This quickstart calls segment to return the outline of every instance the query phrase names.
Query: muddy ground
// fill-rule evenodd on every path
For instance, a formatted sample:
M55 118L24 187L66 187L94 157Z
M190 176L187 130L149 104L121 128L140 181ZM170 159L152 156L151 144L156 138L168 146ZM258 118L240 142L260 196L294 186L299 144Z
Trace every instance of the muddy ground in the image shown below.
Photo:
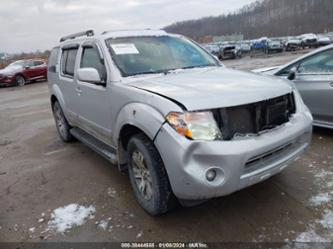
M37 83L18 88L0 88L0 241L131 241L135 240L142 241L240 241L244 242L255 241L271 242L300 241L333 241L333 130L315 129L311 148L300 160L280 174L264 182L226 197L213 200L197 207L189 208L181 208L161 217L154 218L146 214L137 204L132 193L127 175L119 173L115 167L80 142L65 144L58 138L50 110L47 83ZM51 213L56 209L74 203L87 207L92 207L96 211L82 224L62 233L50 228ZM290 54L274 55L267 58L246 58L224 62L231 67L246 69L281 64L299 56L300 54Z

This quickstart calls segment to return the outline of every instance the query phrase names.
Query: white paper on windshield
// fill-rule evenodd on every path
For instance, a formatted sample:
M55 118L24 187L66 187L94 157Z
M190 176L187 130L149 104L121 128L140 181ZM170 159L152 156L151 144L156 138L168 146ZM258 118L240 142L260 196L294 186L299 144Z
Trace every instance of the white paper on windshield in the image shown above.
M139 52L135 45L133 44L114 44L110 46L112 47L112 48L115 53L115 54L119 55L132 54L139 54Z

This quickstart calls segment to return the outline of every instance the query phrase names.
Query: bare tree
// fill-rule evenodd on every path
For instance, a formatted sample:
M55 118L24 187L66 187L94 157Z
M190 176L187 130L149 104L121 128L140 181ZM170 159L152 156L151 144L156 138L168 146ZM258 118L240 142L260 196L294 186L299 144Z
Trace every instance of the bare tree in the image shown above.
M201 19L179 22L163 28L168 31L183 34L197 40L200 37L211 35L215 36L239 33L243 34L245 38L250 39L265 36L281 36L296 35L309 32L320 33L333 31L333 20L332 16L333 10L333 0L261 0L247 5L235 13L213 17L206 17Z

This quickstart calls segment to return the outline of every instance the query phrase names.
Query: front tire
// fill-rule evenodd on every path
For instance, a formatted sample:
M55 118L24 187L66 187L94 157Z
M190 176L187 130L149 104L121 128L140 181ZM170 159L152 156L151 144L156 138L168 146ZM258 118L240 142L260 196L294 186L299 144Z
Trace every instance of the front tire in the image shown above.
M26 80L22 75L18 75L15 77L16 85L20 87L21 87L25 85L26 81Z
M67 119L65 117L60 105L58 101L56 101L53 106L53 114L55 121L58 133L61 139L65 142L70 142L74 141L74 137L71 135L70 131L71 127L68 123Z
M138 202L145 211L154 216L164 214L177 206L177 200L172 192L167 173L159 153L151 140L143 134L138 134L140 135L133 136L130 140L127 147L128 159L128 168L130 181L136 198Z

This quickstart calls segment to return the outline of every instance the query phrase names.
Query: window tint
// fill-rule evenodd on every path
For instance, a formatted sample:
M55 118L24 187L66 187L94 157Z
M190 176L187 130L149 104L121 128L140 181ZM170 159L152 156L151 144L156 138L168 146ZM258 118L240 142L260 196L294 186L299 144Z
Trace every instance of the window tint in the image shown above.
M39 66L44 64L44 62L42 61L34 61L34 66Z
M320 53L302 61L298 69L299 73L308 73L312 74L317 73L333 73L333 50L329 50Z
M102 81L105 82L106 80L106 71L104 63L101 59L98 52L97 48L93 47L87 47L89 48L84 48L83 51L81 62L81 68L95 68L99 73Z
M35 66L34 61L26 61L24 66L33 67Z
M61 69L63 74L66 75L70 76L74 76L75 62L78 49L65 49L67 50L63 50L61 62Z

